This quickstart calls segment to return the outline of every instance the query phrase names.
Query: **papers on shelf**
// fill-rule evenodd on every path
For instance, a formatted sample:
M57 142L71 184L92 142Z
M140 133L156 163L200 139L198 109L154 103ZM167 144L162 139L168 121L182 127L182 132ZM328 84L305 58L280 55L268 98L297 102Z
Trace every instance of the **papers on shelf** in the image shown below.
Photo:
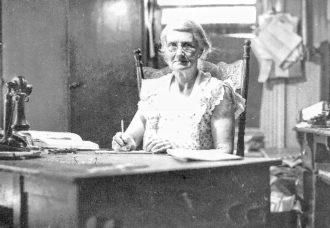
M329 113L329 103L326 101L320 101L301 110L301 120L304 121L309 121L313 118L319 116L323 116L321 115L327 116Z
M260 69L258 81L263 83L272 78L284 78L301 77L301 68L300 61L303 57L303 46L302 37L297 34L299 18L285 13L270 14L268 13L262 15L259 17L260 25L255 31L256 35L251 42L251 47L259 63Z
M326 170L319 169L318 172L320 177L324 177L324 178L329 180L330 178L330 172Z
M168 148L167 153L177 159L185 161L193 160L208 161L217 161L234 160L238 160L243 158L241 157L236 155L224 153L217 149L207 150L199 150L179 149L169 149Z
M99 145L93 142L89 141L85 141L78 135L74 133L66 132L62 132L40 131L30 130L28 131L20 131L18 132L20 135L25 137L32 142L33 145L38 147L47 148L66 149L66 148L82 150L95 150L99 149Z

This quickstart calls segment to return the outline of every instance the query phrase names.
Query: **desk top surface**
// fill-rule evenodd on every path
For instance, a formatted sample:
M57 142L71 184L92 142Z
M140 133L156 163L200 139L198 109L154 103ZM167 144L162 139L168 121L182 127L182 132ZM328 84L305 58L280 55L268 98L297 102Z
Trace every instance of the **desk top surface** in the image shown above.
M203 161L185 162L179 161L168 155L164 154L104 154L97 154L94 152L80 152L76 154L49 154L43 155L39 158L20 160L4 160L0 161L0 171L15 172L30 175L36 175L47 176L55 178L65 179L69 181L73 181L78 179L124 175L131 175L145 173L152 173L173 171L197 169L208 169L241 166L253 166L257 165L268 166L277 165L281 164L280 159L260 158L248 158L246 157L241 160L223 161L215 161L209 162Z
M294 129L298 132L310 133L323 135L328 136L330 136L330 128L326 127L323 128L319 127L297 127Z

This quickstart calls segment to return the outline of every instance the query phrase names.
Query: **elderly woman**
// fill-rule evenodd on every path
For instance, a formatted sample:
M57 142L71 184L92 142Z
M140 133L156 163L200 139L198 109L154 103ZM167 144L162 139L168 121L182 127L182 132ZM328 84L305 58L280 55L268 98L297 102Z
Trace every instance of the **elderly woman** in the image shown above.
M200 58L204 58L210 49L210 44L202 27L198 24L190 20L186 20L165 27L161 34L161 52L172 73L157 79L144 80L142 86L137 112L125 133L118 132L113 138L112 145L113 149L124 151L135 150L143 139L143 149L148 152L156 153L163 152L171 148L180 148L200 150L205 149L219 149L225 153L233 153L234 130L235 112L240 112L236 97L237 95L227 84L198 69L198 62Z

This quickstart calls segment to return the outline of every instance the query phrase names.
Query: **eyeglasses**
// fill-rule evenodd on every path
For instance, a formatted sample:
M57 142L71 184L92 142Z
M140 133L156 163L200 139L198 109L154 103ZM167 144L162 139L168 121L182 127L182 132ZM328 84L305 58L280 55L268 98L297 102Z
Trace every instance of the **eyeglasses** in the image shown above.
M196 47L193 43L189 42L169 42L167 45L167 49L171 52L177 52L177 51L181 46L181 50L186 53L194 53L192 52L196 51Z

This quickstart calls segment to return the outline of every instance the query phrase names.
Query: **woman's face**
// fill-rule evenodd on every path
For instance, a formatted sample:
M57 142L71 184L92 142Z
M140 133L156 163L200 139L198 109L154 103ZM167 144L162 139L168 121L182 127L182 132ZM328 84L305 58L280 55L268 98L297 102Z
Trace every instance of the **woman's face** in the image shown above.
M194 40L193 34L188 32L174 31L170 31L166 37L166 45L164 54L164 58L170 69L175 71L178 70L184 70L196 67L197 69L197 61L201 53L201 51L198 47L197 41Z

